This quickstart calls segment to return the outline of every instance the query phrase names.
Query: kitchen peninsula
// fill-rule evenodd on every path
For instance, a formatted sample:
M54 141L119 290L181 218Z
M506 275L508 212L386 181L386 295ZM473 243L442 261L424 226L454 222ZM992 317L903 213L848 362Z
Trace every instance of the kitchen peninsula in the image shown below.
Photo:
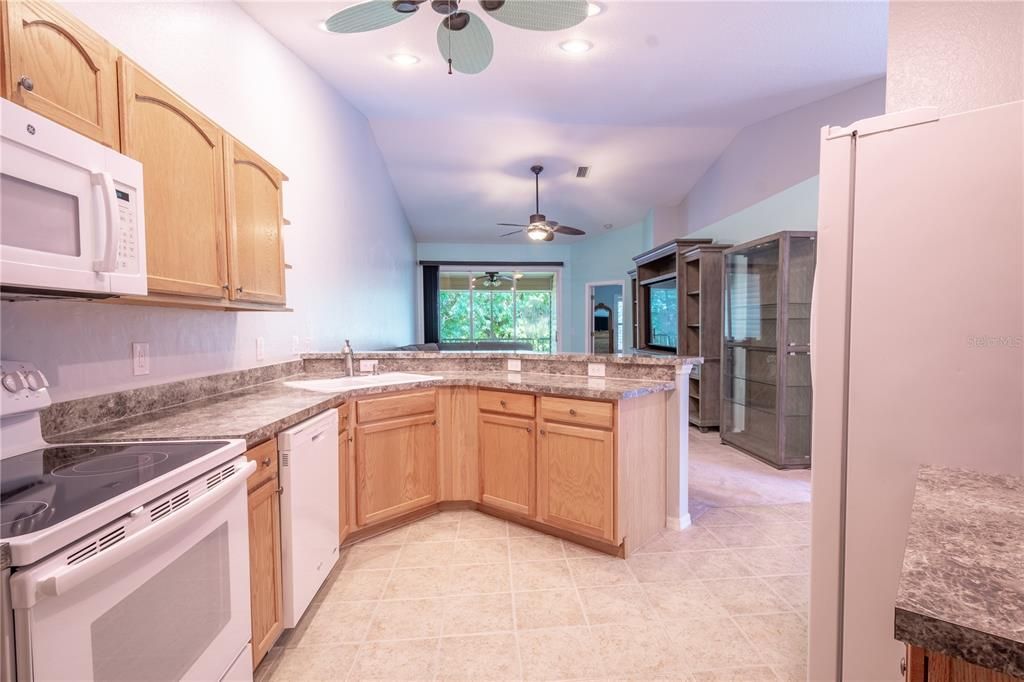
M680 389L698 358L617 355L414 352L372 352L353 355L354 367L370 377L346 377L343 354L307 354L297 361L56 404L43 414L44 433L50 441L242 438L268 469L278 464L264 454L279 432L325 410L339 409L342 540L350 543L447 507L472 507L624 557L665 528L687 527L687 400ZM397 478L405 487L387 484Z

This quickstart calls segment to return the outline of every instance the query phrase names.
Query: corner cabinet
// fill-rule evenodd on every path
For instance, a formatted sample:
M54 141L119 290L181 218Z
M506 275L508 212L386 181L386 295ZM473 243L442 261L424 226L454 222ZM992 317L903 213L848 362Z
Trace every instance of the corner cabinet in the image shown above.
M17 0L3 3L2 10L3 46L3 96L8 99L112 148L120 149L118 105L117 54L115 49L92 31L50 2L35 0Z
M285 269L282 233L282 185L286 178L283 173L236 140L226 136L224 145L226 177L228 221L228 269L231 300L283 304L285 300Z
M283 582L281 544L280 491L276 440L272 439L247 451L246 456L257 464L257 470L248 480L248 512L253 669L257 666L276 641L283 631Z
M438 438L435 391L431 390L358 400L355 405L357 425L355 431L356 519L360 527L391 519L436 503L438 499Z
M217 126L131 62L122 58L122 88L124 123L122 127L122 146L124 153L143 164L146 195L145 205L148 287L153 292L216 299L227 299L229 285L226 261L224 171L224 135Z

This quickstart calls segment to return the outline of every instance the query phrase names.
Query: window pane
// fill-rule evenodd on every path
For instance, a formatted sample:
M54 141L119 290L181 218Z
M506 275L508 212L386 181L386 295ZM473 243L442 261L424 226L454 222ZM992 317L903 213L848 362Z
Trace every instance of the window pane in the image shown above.
M470 339L470 294L469 290L461 291L449 291L441 290L439 299L440 316L440 341L461 341Z
M551 353L553 349L552 328L553 323L552 308L552 291L519 291L517 295L517 325L516 334L517 340L524 341L531 343L535 351Z

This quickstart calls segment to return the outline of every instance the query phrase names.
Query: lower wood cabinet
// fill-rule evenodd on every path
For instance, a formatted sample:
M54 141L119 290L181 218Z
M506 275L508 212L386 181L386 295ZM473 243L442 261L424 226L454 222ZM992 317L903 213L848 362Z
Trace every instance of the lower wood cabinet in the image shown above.
M528 419L481 413L478 419L480 486L481 503L531 518L535 513L535 498L536 444L533 419Z
M280 520L280 494L279 479L276 474L251 488L248 495L248 512L253 668L257 666L279 637L283 630L283 598Z
M538 519L547 524L608 542L617 543L615 518L616 512L615 490L617 476L613 433L609 430L542 421L539 425L537 477Z
M909 682L1020 682L1020 678L1015 677L970 663L964 660L919 647L907 645L907 665L905 679Z
M338 408L339 416L339 453L339 545L343 543L353 528L355 521L353 493L353 474L354 466L352 462L352 438L348 424L348 417L347 404Z
M360 527L395 517L435 503L438 498L438 460L436 416L431 413L357 425L355 430L356 520ZM357 413L362 414L357 403Z

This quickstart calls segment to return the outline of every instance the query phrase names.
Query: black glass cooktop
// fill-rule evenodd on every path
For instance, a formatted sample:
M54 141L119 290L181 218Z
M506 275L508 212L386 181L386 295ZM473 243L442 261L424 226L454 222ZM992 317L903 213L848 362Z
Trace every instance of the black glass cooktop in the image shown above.
M0 537L11 538L48 528L204 456L226 445L226 441L194 441L53 446L0 460Z

